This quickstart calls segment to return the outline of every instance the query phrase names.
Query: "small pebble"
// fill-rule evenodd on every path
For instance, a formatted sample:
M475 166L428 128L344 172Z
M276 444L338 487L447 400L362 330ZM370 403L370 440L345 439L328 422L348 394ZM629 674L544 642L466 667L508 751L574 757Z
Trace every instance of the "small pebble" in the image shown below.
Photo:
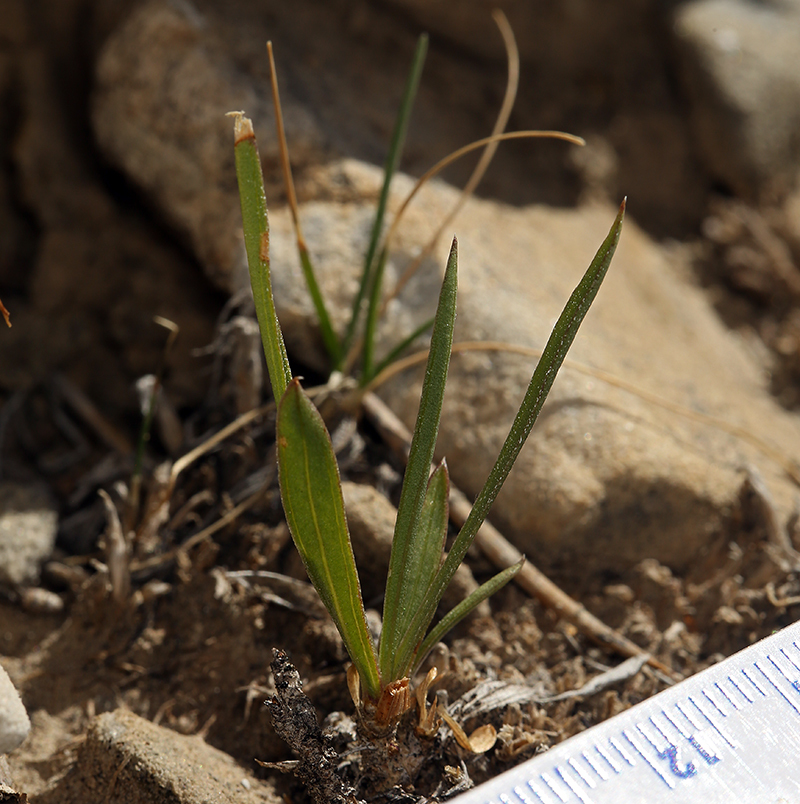
M18 693L4 668L0 664L0 755L9 753L19 746L28 736L30 729L30 723L27 713Z
M61 613L64 608L64 601L59 595L49 590L39 587L31 587L23 589L20 593L20 602L23 609L31 613L44 615Z

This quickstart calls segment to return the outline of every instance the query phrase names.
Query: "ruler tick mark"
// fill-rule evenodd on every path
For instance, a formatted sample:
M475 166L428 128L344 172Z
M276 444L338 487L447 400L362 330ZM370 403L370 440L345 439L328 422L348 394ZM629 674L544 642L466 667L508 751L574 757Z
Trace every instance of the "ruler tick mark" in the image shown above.
M797 662L796 662L790 657L785 648L782 648L780 652L794 668L800 672L800 667ZM793 643L793 644L796 649L796 643Z
M591 800L584 792L580 790L575 781L569 777L565 770L560 767L556 767L555 772L561 780L578 799L584 804L592 804Z
M567 763L589 789L593 789L596 787L596 783L588 775L585 770L580 767L575 758L570 758Z
M554 785L553 780L550 779L546 773L542 773L540 777L543 782L552 793L558 797L561 802L566 802L567 800L561 794Z
M738 691L743 698L745 698L748 703L752 704L754 699L750 698L741 688L741 687L736 684L730 676L728 676L728 680L733 687ZM746 676L742 670L742 674Z
M535 789L533 783L532 779L527 782L527 786L539 802L545 802L543 795L539 791Z
M789 697L776 683L767 673L767 672L756 663L755 666L764 677L792 708L796 713L800 714L800 710L796 704ZM774 663L770 657L766 658L775 666L782 677L783 675L778 667Z
M740 708L734 701L722 688L719 683L715 682L714 686L715 686L722 696L733 706L735 710L739 710ZM731 684L733 684L733 680L727 677Z
M585 761L591 768L594 772L601 780L606 781L610 778L605 770L597 765L593 759L588 755L587 751L582 751L581 755ZM599 748L596 748L599 754ZM607 758L605 762L608 762Z
M633 767L635 764L635 760L625 749L615 738L610 738L609 742L617 751L623 758L629 766Z
M599 755L611 768L617 775L622 771L622 767L608 754L606 750L599 745L595 745L595 749ZM614 747L612 740L612 747ZM619 753L618 747L617 749L618 753Z
M675 782L670 778L663 774L659 768L650 760L639 745L637 745L630 733L626 730L623 730L622 735L626 739L639 755L645 761L670 789L675 789Z
M746 669L742 669L742 674L753 686L762 696L762 697L766 697L766 693L751 676ZM754 664L753 666L757 669L761 670ZM750 672L752 673L752 669Z
M697 701L689 695L688 700L700 713L708 722L709 726L717 732L720 736L731 748L736 749L740 747L736 741L718 724L704 710L698 701ZM707 695L704 691L703 694L709 700Z
M519 799L523 804L534 804L530 798L527 795L526 791L519 786L515 786L513 790L514 793ZM535 791L532 791L536 797L538 801L542 801L541 799Z

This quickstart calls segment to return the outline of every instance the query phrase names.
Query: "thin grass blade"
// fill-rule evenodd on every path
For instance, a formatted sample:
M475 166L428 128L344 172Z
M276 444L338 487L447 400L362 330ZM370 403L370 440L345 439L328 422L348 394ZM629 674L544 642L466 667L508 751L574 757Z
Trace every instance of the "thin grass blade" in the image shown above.
M454 238L448 260L437 308L417 419L413 436L399 504L393 541L384 602L383 625L379 655L379 665L385 678L396 679L393 670L397 664L396 649L398 640L407 630L416 610L409 602L417 599L416 585L418 580L409 572L412 565L411 549L414 544L414 529L424 502L439 426L442 404L450 358L455 320L457 287L457 242Z
M495 464L488 477L454 543L407 631L393 646L397 655L410 655L421 641L434 615L438 603L494 502L533 426L571 344L604 279L619 240L626 204L624 199L616 218L608 234L583 277L569 299L552 332L534 372L524 398Z
M240 112L230 113L234 117L235 159L242 214L244 238L254 301L274 397L278 401L282 396L292 376L282 334L274 305L271 282L269 256L269 228L262 170L255 137L251 121Z
M320 328L320 333L326 350L333 366L338 365L342 356L341 345L335 332L320 288L317 281L315 271L306 244L299 229L297 233L298 252L305 281L317 315Z
M380 303L386 262L388 258L388 252L384 249L380 254L374 268L371 272L372 276L369 299L364 327L363 351L362 356L362 382L367 382L375 375L374 360L376 334L379 316Z
M384 180L377 207L359 289L354 300L351 316L342 346L342 356L346 357L354 341L363 302L373 282L372 266L383 226L391 181L398 167L401 158L413 104L418 88L428 46L428 36L424 34L419 38L393 132L392 138L384 169Z
M367 694L376 700L380 693L380 681L373 644L367 626L356 567L347 526L337 464L329 435L320 415L295 378L289 385L278 407L277 432L279 477L282 500L289 528L311 580L339 630L347 650L360 675Z
M410 672L414 672L435 644L441 640L447 633L474 610L478 604L484 601L508 583L521 569L526 559L522 558L521 560L497 574L475 590L463 601L446 614L429 633L416 652Z

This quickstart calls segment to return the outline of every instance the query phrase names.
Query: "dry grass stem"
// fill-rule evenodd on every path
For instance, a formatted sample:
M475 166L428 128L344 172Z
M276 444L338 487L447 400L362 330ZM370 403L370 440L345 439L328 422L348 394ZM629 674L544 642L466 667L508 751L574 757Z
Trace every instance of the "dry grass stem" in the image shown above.
M606 371L581 364L567 357L563 363L563 367L595 378L636 396L645 401L688 419L729 434L747 443L781 468L792 481L800 488L800 467L796 461L743 426L734 424L720 418L703 413L671 401L653 392L641 388ZM453 353L472 351L499 351L535 357L541 357L542 349L495 341L464 341L453 344ZM365 391L371 392L397 374L413 366L423 364L427 358L427 350L399 359L386 368L367 385Z

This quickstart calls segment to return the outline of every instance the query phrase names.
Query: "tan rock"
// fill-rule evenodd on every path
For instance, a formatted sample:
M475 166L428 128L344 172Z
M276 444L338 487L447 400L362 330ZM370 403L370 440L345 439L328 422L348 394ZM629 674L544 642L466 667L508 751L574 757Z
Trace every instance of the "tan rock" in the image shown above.
M622 571L645 558L654 558L677 571L686 571L712 547L750 462L762 471L782 516L788 516L795 490L778 465L740 438L657 405L604 380L565 367L493 512L493 520L534 560L552 568L580 565L587 574ZM682 406L738 426L792 455L800 448L797 420L773 402L759 369L735 336L723 327L699 290L685 280L686 268L669 264L662 251L628 219L608 278L577 339L570 358ZM607 206L559 211L541 207L518 208L472 200L454 225L460 244L460 290L456 340L492 340L541 349L558 314L612 223L615 211ZM464 354L453 359L438 451L448 459L453 480L468 493L477 494L500 448L535 363L533 358L493 351ZM316 202L303 211L304 219L314 219L312 244L323 286L347 287L359 262L357 227L348 226L366 212ZM390 344L430 314L449 243L443 241L421 275L389 309L381 339ZM405 225L389 270L389 286L456 193L439 184L428 189ZM291 276L296 277L288 221L280 213L272 216L276 291L281 319L291 324L300 320L302 289L283 295ZM421 372L403 375L380 390L382 397L412 426L421 387Z
M260 781L239 766L227 755L203 742L201 738L181 735L154 724L128 711L120 709L97 717L90 727L75 767L56 787L39 797L40 801L72 804L96 797L109 802L125 802L129 804L163 804L168 801L183 804L210 804L223 801L239 804L277 804L281 800L270 785Z

